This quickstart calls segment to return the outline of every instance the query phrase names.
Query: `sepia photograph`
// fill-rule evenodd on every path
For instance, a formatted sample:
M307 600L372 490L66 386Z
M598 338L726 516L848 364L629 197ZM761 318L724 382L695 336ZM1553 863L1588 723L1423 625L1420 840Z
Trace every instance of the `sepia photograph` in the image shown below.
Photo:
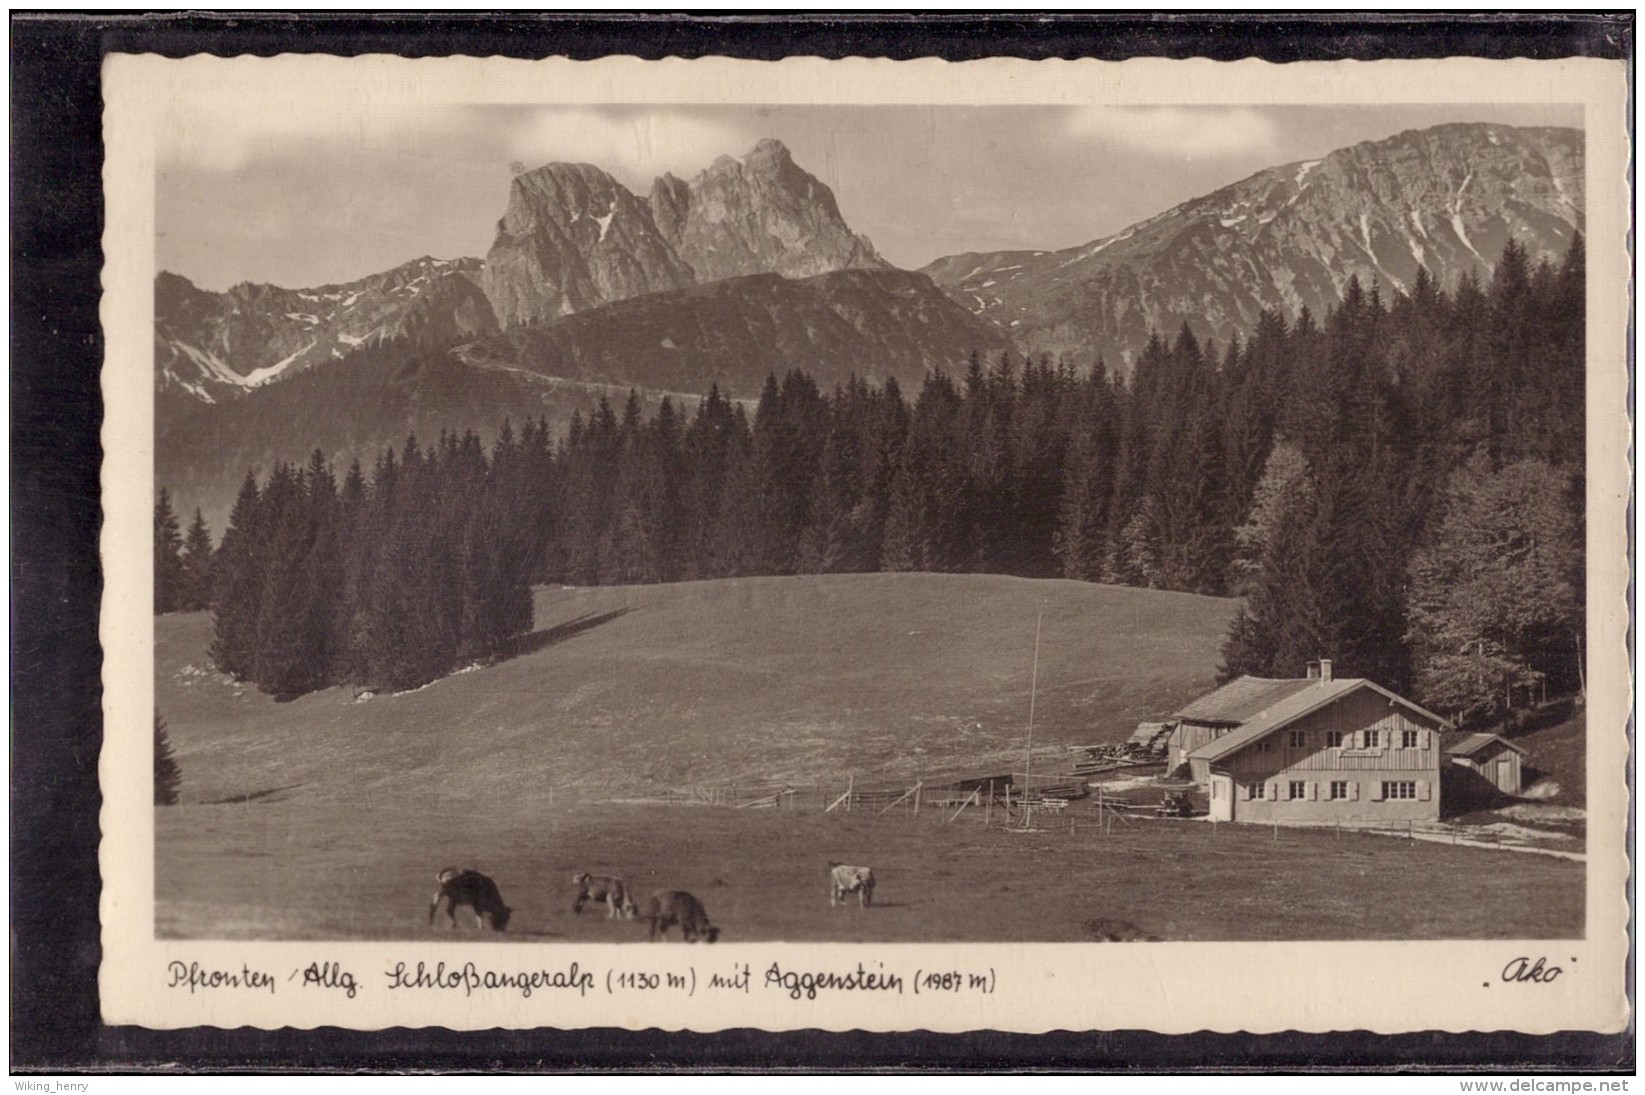
M122 474L150 492L153 561L123 720L152 764L152 835L128 926L181 956L142 973L167 998L288 991L288 981L360 991L589 989L596 954L691 954L691 979L732 995L951 991L925 964L878 966L865 946L1062 944L1083 963L1165 961L1174 944L1346 944L1514 944L1465 980L1500 995L1559 978L1622 923L1617 813L1595 834L1591 757L1596 718L1616 719L1621 646L1595 651L1593 532L1597 433L1617 453L1617 423L1596 420L1590 331L1591 151L1619 137L1583 96L1443 93L1192 101L1089 87L1067 96L802 97L756 81L739 97L614 82L629 94L441 91L405 67L319 95L293 60L139 59L129 73L164 85L135 140L151 184L120 314L144 325L119 364L152 441ZM407 961L247 963L189 957L275 943L324 960L362 942L402 948ZM954 968L954 993L982 998L1005 973L992 959ZM830 962L785 963L786 945L821 945ZM1616 182L1606 177L1604 224L1616 232Z

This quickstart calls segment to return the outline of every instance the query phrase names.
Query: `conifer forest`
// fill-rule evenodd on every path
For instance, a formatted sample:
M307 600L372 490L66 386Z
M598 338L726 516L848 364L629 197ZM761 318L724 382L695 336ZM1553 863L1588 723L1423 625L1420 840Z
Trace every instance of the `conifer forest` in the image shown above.
M557 437L546 422L502 423L489 449L473 432L409 439L365 467L334 468L319 451L304 465L249 470L217 545L197 512L185 533L164 489L155 510L156 611L213 611L215 666L280 698L343 684L362 690L409 690L472 663L507 656L531 630L533 585L643 584L743 576L879 571L983 572L1120 584L1242 599L1223 649L1222 675L1300 676L1306 660L1331 652L1344 675L1369 677L1463 722L1487 720L1539 693L1583 686L1584 258L1580 235L1561 263L1534 264L1510 241L1489 282L1440 287L1423 272L1409 292L1391 296L1353 280L1328 315L1262 313L1249 336L1222 346L1196 338L1189 324L1156 333L1128 371L977 354L912 390L855 379L827 392L801 371L769 376L756 404L709 391L693 405L666 399L648 416L634 393L620 408L605 400ZM358 351L362 357L413 353L388 343Z

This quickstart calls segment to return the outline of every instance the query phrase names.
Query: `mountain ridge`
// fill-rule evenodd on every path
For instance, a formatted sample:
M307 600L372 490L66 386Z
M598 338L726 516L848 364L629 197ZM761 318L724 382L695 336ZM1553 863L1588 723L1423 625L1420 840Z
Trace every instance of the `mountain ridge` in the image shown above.
M1576 129L1453 122L1337 149L1322 157L1271 167L1086 244L1054 251L1017 250L944 256L921 268L966 308L1012 333L1025 352L1064 355L1087 368L1101 358L1110 366L1128 366L1153 330L1172 333L1185 323L1201 338L1227 339L1251 330L1263 309L1276 308L1293 320L1304 306L1318 315L1334 306L1351 277L1406 293L1422 265L1442 285L1489 274L1506 241L1517 238L1536 259L1561 255L1583 223L1582 134Z
M846 225L831 189L795 163L785 144L765 138L739 159L723 155L689 182L664 173L642 199L595 164L553 163L515 175L488 258L436 259L426 256L352 282L298 289L242 281L224 292L200 289L182 275L162 270L155 279L156 384L161 398L219 402L345 356L363 343L406 338L417 349L447 346L624 300L759 273L801 279L844 269L892 270L868 241Z
M498 329L494 315L475 278L480 263L472 258L446 260L425 256L353 282L298 289L242 281L221 293L197 288L188 278L163 270L155 278L155 356L157 389L161 396L214 403L298 374L315 365L340 359L361 345L403 338L420 349L493 333Z
M876 384L894 376L902 385L917 385L931 369L959 370L973 351L990 358L1010 348L1010 339L953 302L924 275L905 271L851 268L798 279L769 273L725 279L618 301L545 322L517 328L457 348L458 357L472 365L511 368L587 382L635 386L652 390L705 392L713 384L731 398L756 398L767 375L801 368L826 389L855 375Z

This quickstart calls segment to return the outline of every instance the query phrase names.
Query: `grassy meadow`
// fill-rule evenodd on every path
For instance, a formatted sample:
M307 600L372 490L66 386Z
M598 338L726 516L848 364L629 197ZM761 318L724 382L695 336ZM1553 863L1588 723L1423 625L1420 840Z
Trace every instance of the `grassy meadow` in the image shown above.
M506 941L615 941L645 938L643 922L607 922L599 911L570 915L571 872L622 874L639 893L668 886L696 892L729 940L1076 941L1118 921L1168 940L1568 937L1582 933L1582 864L1536 856L1368 836L1136 819L1103 832L1081 803L1041 834L985 828L975 810L946 825L940 811L842 814L623 802L698 783L909 784L916 778L1021 769L1037 617L1043 616L1035 717L1036 771L1066 767L1069 745L1123 739L1140 719L1164 714L1210 688L1233 601L1173 593L1003 577L910 574L806 577L538 591L535 633L516 657L399 695L361 698L339 688L280 704L211 670L209 616L168 616L157 620L157 697L183 776L181 804L156 810L157 933L165 937L295 939L445 938L425 920L437 870L448 865L472 866L495 877L515 913ZM881 882L874 909L828 908L824 865L831 859L872 864Z
M167 616L157 620L157 701L184 772L183 801L205 802L270 792L321 798L535 797L549 785L629 795L695 783L895 781L938 772L998 771L1022 765L1038 613L1043 615L1034 738L1047 763L1064 761L1067 745L1124 739L1139 720L1168 711L1213 686L1218 647L1234 610L1233 601L1185 594L983 575L873 574L539 590L536 601L537 631L518 658L448 677L415 692L357 701L348 689L333 689L281 703L222 677L209 666L210 616Z

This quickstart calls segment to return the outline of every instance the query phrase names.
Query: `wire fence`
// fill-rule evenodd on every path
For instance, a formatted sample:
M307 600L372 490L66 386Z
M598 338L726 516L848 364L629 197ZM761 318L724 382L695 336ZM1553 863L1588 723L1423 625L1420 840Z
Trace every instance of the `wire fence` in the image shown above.
M595 785L545 789L549 805L573 806L624 803L707 807L761 813L916 819L936 825L962 824L1047 833L1110 835L1158 821L1200 825L1211 840L1226 831L1262 835L1273 841L1376 837L1515 851L1531 851L1582 859L1581 853L1520 840L1486 826L1443 820L1276 821L1215 822L1202 813L1183 818L1165 806L1159 796L1187 790L1188 784L1170 779L1118 794L1096 781L1072 797L1049 792L1068 790L1066 776L1035 776L1025 796L1020 775L978 779L862 784L852 775L842 782L749 781L694 785L626 794Z

